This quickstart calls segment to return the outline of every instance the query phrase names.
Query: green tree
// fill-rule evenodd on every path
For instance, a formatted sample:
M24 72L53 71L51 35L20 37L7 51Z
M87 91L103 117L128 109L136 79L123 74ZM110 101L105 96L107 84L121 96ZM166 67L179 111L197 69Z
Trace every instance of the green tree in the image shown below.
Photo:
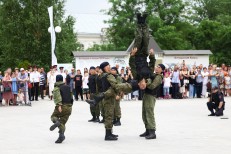
M144 8L149 14L148 20L148 24L151 30L152 30L152 34L156 40L160 45L163 49L187 49L192 48L191 42L188 37L188 35L192 30L192 26L186 22L182 20L184 16L183 12L186 5L182 0L146 0L142 1L134 0L109 0L112 6L106 13L108 15L112 17L107 22L110 26L107 34L109 39L109 43L114 45L119 49L126 50L134 38L134 32L136 25L136 12L140 11ZM184 29L182 25L187 26Z
M64 9L65 0L42 0L44 1L36 0L0 0L0 55L0 64L3 69L10 67L14 67L19 65L23 61L27 60L29 63L47 67L51 64L51 46L50 35L47 30L50 25L48 12L47 8L50 6L54 6L54 25L60 25L62 28L62 32L57 35L57 43L56 47L58 62L71 62L71 51L78 49L78 45L77 40L76 33L73 32L73 26L75 21L72 16L64 17Z

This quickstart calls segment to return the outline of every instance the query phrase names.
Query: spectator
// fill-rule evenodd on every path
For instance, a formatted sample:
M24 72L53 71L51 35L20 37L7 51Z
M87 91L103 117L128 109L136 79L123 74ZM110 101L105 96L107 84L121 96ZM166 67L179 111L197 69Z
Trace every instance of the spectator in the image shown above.
M203 79L200 68L198 68L198 70L196 74L196 87L195 85L196 88L197 98L201 98L202 92Z
M11 78L12 83L12 87L11 90L12 88L13 100L13 105L17 105L17 101L18 87L17 78L15 72L13 72Z
M188 98L187 95L189 88L189 75L188 68L185 66L184 65L182 72L181 70L181 75L182 75L185 88L185 92L183 93L183 97L186 98Z
M31 96L31 98L32 96L31 101L34 101L34 97L36 101L38 101L38 97L39 85L40 74L37 70L37 66L34 66L33 68L33 72L30 73L30 82L32 83Z
M172 84L172 97L173 99L177 99L177 95L179 92L180 81L179 77L180 79L180 74L178 70L178 66L175 65L174 67L174 71L172 75L172 82L171 80Z
M207 86L208 80L209 72L208 72L206 67L204 67L203 70L202 74L201 72L203 78L203 82L202 91L202 96L205 97L206 95L207 90Z
M11 79L9 70L7 71L5 71L5 75L3 79L3 85L4 89L3 96L2 96L5 101L5 105L8 106L9 106L9 102L12 98L13 100L13 97L11 87L12 87L11 83Z
M195 89L194 91L195 87L195 81L196 83L195 78L195 72L193 68L192 68L189 73L189 98L194 98L195 96Z
M171 80L168 73L165 73L165 76L163 80L164 83L163 90L164 99L169 99L170 98L169 91L171 83Z
M47 82L47 76L46 71L45 73L43 66L41 69L41 72L45 78L44 87L45 85L43 92L43 94L44 98L46 95L46 90L47 86L46 88Z
M78 95L80 94L81 99L83 102L83 96L82 81L82 77L81 72L78 68L77 73L77 75L76 75L74 80L76 93L76 97L75 100L78 101Z
M19 104L23 104L24 103L22 102L27 103L23 101L26 99L23 97L25 97L23 91L22 93L22 89L19 89L17 96Z
M48 82L47 82L49 86L49 92L50 100L54 99L53 98L53 95L54 85L56 81L56 78L54 70L52 70L51 69L50 74L48 77Z
M69 85L71 89L71 93L74 94L74 95L76 99L76 93L74 87L75 71L75 70L73 67L71 70L71 73L69 73L70 79L70 84Z
M85 94L84 100L86 100L90 98L89 95L89 90L88 83L89 79L88 81L89 77L89 76L88 72L84 72L83 83L83 94Z
M60 69L60 73L59 74L63 76L63 81L65 84L66 80L66 73L64 72L64 68L65 67L61 66L58 68Z
M24 95L24 100L25 104L27 104L29 100L28 93L28 85L29 79L28 75L25 71L24 68L20 68L20 72L18 76L19 86L21 90L21 91Z
M40 73L39 80L39 87L40 91L41 99L44 99L44 95L45 85L45 77L43 73L42 74L40 67L38 70L39 75Z
M218 83L217 78L219 75L216 69L216 65L213 65L212 68L209 73L210 73L209 76L210 76L211 84L211 88L218 87Z
M226 91L229 91L231 88L231 78L227 72L225 75L225 95L226 97L228 92Z

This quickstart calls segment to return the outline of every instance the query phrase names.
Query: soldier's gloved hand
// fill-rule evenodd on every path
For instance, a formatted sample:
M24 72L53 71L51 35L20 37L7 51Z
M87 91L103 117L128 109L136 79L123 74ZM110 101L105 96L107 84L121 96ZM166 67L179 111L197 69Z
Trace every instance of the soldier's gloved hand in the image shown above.
M62 106L59 106L58 109L61 114L62 111Z

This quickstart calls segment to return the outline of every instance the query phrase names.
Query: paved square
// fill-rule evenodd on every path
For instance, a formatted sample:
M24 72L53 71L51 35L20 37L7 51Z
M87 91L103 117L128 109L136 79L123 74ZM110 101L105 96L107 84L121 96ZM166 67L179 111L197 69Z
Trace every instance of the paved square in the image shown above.
M57 130L50 132L49 128L51 124L50 117L55 104L47 99L38 102L34 102L32 107L23 106L15 107L0 107L0 154L110 154L156 154L160 153L173 154L231 154L231 119L221 119L218 117L208 117L209 112L206 106L207 99L194 99L172 100L157 100L155 111L157 127L157 140L146 140L138 136L145 130L142 120L141 113L141 101L125 101L121 102L122 112L122 126L118 127L114 127L114 133L119 135L119 140L115 142L108 142L104 141L104 136L105 132L103 124L93 123L86 122L91 118L89 110L89 105L81 101L75 102L72 114L67 124L66 134L66 139L60 146L54 143L58 136ZM226 104L225 117L231 116L231 97L225 97Z

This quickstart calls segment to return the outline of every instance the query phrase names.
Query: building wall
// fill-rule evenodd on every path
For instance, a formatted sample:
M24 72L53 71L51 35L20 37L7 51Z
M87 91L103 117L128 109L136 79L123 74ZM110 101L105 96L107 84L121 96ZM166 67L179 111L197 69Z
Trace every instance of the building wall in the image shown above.
M95 66L95 67L100 65L101 63L106 61L109 62L110 66L112 67L116 65L117 64L119 64L120 68L123 67L129 66L128 65L128 61L129 57L127 56L125 57L76 57L76 64L75 68L81 70L82 73L84 69L84 68L88 68L88 70L91 66Z
M209 55L164 55L163 59L163 63L169 65L167 66L171 66L175 64L180 64L185 60L186 65L190 66L194 65L198 65L202 64L203 66L208 67L209 63Z
M102 39L100 33L98 34L78 34L78 41L82 44L84 45L84 50L86 50L91 47L95 44L100 44L102 43Z

